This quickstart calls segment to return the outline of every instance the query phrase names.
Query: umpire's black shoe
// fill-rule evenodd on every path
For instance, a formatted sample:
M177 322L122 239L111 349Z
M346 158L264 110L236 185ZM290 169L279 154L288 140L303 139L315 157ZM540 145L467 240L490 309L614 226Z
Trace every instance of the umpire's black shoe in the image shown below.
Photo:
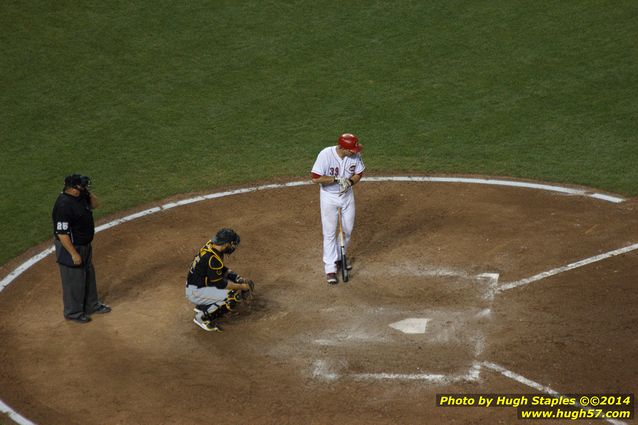
M104 304L99 304L93 311L93 313L100 314L105 314L111 312L112 310L108 305Z
M66 320L74 321L80 323L87 323L91 321L91 318L87 315L83 313L81 315L73 317L66 317L65 316Z

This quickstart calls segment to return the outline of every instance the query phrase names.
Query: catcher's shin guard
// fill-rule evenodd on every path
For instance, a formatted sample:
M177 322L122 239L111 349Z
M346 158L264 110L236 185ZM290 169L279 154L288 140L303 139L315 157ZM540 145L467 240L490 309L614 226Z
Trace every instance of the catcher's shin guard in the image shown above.
M237 303L241 302L241 295L238 291L232 290L228 292L228 295L223 306L228 310L226 311L232 312L235 308L237 305Z
M204 313L208 312L208 310L215 304L200 304L195 306L195 312L200 311Z
M210 321L212 322L213 321L223 316L224 312L224 310L222 308L218 307L217 309L212 312L206 313L204 317Z
M228 300L236 302L241 302L243 299L241 291L236 290L232 290L230 291L229 291L227 299Z
M230 304L232 308L235 308L235 304L236 306L238 302L241 302L241 294L239 291L231 290L233 291L228 291L228 295L224 301L226 301L226 304Z
M208 323L214 321L220 317L225 313L224 309L216 304L203 304L201 305L197 305L194 309L196 314L196 318L199 317L201 321Z

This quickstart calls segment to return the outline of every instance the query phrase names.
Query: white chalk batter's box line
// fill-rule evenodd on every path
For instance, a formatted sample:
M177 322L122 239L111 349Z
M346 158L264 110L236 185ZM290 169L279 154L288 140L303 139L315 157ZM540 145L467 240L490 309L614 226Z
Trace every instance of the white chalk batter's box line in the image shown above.
M571 195L588 197L612 203L620 203L626 201L622 198L598 193L594 193L584 190L551 185L496 179L415 176L391 176L389 177L366 177L363 182L421 182L478 184L524 188L548 191ZM228 191L208 194L165 204L138 212L96 227L96 232L100 232L124 223L165 210L202 201L228 196L265 190L308 185L313 184L308 181L298 181L281 184L271 184ZM51 246L27 260L12 271L0 281L0 292L32 266L53 252L55 247ZM562 268L550 270L548 276L552 275L613 256L638 249L638 243L624 248L594 257L577 262ZM0 411L9 415L13 420L22 425L36 425L16 412L0 400ZM504 285L497 289L498 292L526 284L544 278L539 274L530 278ZM538 277L538 279L528 280Z

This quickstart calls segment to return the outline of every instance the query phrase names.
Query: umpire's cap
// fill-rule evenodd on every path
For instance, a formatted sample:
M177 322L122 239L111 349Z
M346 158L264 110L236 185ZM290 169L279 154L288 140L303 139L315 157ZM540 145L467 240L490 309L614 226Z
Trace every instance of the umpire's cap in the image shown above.
M65 177L64 184L66 189L67 188L75 187L79 186L86 189L91 183L90 177L78 174L73 174Z
M226 244L224 243L234 242L235 245L239 245L240 241L240 237L233 229L229 228L223 228L218 231L213 239L213 243L219 245Z

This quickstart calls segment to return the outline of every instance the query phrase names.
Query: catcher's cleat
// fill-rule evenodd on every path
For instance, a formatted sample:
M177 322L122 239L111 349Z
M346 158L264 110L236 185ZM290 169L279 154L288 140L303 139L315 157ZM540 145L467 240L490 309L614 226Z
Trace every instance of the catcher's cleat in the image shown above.
M221 328L217 323L213 321L207 320L206 321L204 317L201 317L204 315L197 314L195 318L194 317L193 322L206 331L213 331L222 332Z
M337 277L336 273L329 273L326 275L327 283L333 285L338 283Z
M197 324L197 322L201 322L204 323L209 321L209 320L206 313L203 311L199 310L196 308L194 309L195 313L195 317L194 320Z

